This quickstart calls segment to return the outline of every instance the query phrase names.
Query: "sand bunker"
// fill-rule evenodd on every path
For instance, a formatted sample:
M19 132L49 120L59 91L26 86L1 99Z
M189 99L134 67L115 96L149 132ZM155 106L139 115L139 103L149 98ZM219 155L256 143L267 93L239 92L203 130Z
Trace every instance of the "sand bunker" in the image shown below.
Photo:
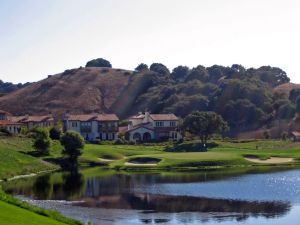
M292 162L295 159L291 158L287 158L273 157L270 158L265 160L262 160L258 158L250 157L245 157L246 160L256 163L269 164L286 163Z
M138 158L132 159L129 161L125 163L125 165L130 166L155 166L161 161L160 159L152 158L144 157L146 158Z
M128 166L157 166L157 163L138 163L126 162L125 165Z
M113 159L108 159L102 158L97 158L101 161L106 162L116 161Z

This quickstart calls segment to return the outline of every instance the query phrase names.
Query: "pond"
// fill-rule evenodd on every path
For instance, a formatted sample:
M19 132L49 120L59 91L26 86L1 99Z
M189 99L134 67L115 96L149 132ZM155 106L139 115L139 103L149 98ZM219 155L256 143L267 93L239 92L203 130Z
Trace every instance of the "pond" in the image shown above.
M300 206L300 170L276 171L263 172L259 171L244 171L244 175L237 171L220 171L185 173L132 174L119 173L97 169L91 169L76 173L66 172L49 174L37 177L12 181L4 184L4 190L40 207L57 210L66 215L86 222L90 221L94 224L199 224L211 225L216 224L222 225L235 224L255 225L260 224L285 224L290 225L299 224Z

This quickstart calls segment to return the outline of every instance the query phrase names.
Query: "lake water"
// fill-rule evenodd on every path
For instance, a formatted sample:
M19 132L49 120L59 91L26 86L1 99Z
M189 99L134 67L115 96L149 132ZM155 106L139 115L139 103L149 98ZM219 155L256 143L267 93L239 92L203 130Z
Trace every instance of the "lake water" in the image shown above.
M300 217L300 170L279 171L264 173L252 171L242 175L233 171L223 171L187 173L137 174L132 175L112 173L111 171L94 170L86 170L81 173L56 173L32 178L13 181L4 184L4 189L8 192L18 196L33 204L49 209L55 209L66 215L86 222L90 221L94 224L133 224L200 224L211 225L216 224L220 225L235 224L251 225L268 224L298 225Z

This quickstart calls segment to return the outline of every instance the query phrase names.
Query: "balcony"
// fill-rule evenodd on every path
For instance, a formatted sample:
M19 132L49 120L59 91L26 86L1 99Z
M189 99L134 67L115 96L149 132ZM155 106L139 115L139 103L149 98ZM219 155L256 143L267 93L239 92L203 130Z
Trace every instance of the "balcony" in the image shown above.
M102 127L98 127L98 132L105 132L103 133L108 132L118 132L118 127L116 126L109 126L111 127L105 126L100 126Z
M85 133L90 133L92 131L92 127L90 126L81 126L80 128L80 132Z

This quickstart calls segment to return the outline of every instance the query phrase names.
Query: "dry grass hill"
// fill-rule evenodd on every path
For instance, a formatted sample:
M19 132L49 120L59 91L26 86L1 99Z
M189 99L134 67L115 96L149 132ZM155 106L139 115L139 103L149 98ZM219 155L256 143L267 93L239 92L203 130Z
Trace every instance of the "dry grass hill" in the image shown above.
M127 84L132 72L127 70L95 67L87 67L85 68L79 68L65 71L65 72L51 76L46 79L33 83L28 86L11 93L0 98L0 108L17 115L30 114L41 114L51 112L55 114L61 114L68 110L74 113L102 112L109 111L110 106L113 104Z

